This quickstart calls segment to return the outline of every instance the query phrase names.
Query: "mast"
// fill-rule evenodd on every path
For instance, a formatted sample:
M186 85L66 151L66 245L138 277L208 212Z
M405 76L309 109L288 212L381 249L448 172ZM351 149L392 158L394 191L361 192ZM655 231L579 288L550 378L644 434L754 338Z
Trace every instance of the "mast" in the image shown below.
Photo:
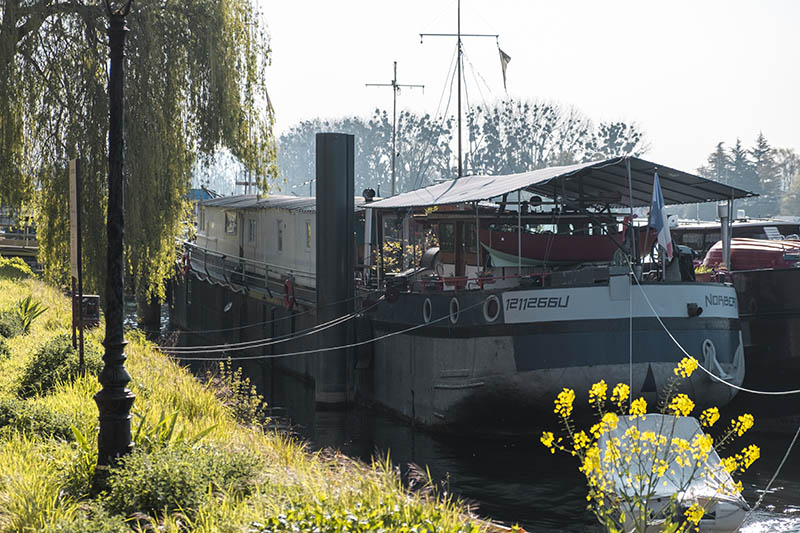
M463 50L462 41L462 37L492 37L499 40L499 34L461 34L461 0L458 0L457 9L457 34L441 33L420 33L421 43L425 36L434 37L457 37L457 43L457 105L458 109L457 128L458 142L457 140L458 160L457 167L459 179L463 175L462 160L462 100L461 95Z
M461 91L462 63L462 49L460 16L461 10L461 0L458 0L457 15L457 87L457 96L458 118L457 122L458 126L458 178L462 177L462 114Z
M391 194L393 197L396 193L396 157L397 153L396 146L397 97L401 87L420 88L424 89L424 85L410 84L397 84L397 61L394 61L394 75L391 83L385 84L368 83L364 86L387 87L392 87L393 91L393 110L392 133L392 146L391 169Z

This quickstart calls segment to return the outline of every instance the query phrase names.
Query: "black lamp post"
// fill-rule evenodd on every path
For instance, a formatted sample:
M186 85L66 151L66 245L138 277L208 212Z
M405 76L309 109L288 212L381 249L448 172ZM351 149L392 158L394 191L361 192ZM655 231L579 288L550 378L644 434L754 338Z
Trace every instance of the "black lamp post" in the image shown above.
M126 387L131 378L124 366L126 358L124 351L126 343L123 336L123 247L124 221L123 175L124 159L124 102L123 98L124 80L124 49L126 33L125 18L129 11L132 0L128 0L120 7L115 9L106 1L109 23L108 31L110 51L109 100L109 172L107 228L108 246L107 250L106 323L104 366L98 378L103 388L94 397L99 410L98 467L108 467L132 449L130 410L136 396Z

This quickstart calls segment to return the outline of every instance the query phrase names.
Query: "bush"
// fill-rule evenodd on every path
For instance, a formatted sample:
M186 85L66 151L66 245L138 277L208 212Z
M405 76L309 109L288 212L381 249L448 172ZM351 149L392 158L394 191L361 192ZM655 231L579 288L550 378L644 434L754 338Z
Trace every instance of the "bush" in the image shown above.
M5 258L0 255L0 279L4 279L17 280L31 277L34 275L33 272L27 263L19 257Z
M11 338L24 333L24 325L22 320L16 310L8 310L4 311L0 311L0 337Z
M109 509L118 514L129 515L138 512L152 514L179 510L191 517L211 492L224 490L249 495L255 484L255 478L262 461L252 452L223 450L207 446L195 447L181 444L157 450L148 454L139 450L122 459L122 465L111 470L107 501Z
M7 342L4 337L0 336L0 360L7 359L10 357L10 349L8 346Z
M16 430L46 438L56 438L64 440L70 440L74 438L71 428L71 419L65 414L53 412L45 407L31 402L14 398L0 398L0 431Z
M19 389L19 394L23 397L46 393L53 389L57 382L71 380L80 375L79 357L78 350L73 349L70 334L62 334L54 337L39 348L24 370ZM101 348L92 342L86 342L84 351L85 361L85 373L92 375L97 375L102 367Z
M131 533L131 529L122 517L110 515L102 506L92 502L82 504L78 512L68 516L59 516L39 531L44 533Z
M237 421L246 426L266 425L269 421L266 409L267 405L262 395L258 394L257 389L243 373L242 368L238 367L233 371L231 360L220 361L214 372L206 371L206 383L222 404L226 406Z

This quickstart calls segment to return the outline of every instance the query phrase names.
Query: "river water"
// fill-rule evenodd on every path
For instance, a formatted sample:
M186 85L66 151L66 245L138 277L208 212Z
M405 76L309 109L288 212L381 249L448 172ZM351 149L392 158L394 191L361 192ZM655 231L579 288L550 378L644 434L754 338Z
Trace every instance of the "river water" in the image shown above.
M406 474L410 463L429 470L434 481L451 493L478 507L478 515L511 525L517 523L529 531L544 532L569 531L603 531L586 509L586 491L584 478L578 471L575 459L565 454L552 454L536 440L505 438L456 438L430 434L386 415L362 408L354 408L343 411L315 411L312 391L288 377L273 381L278 384L268 397L279 414L290 420L295 431L309 442L311 448L335 447L348 455L370 461L373 456L384 457L388 454L392 462ZM752 533L800 531L800 438L758 510L749 517L741 531ZM745 488L743 495L752 506L758 500L785 454L796 428L797 420L790 433L753 432L734 443L736 452L752 442L760 445L762 456L741 479ZM558 422L554 419L539 422L544 427L556 429Z

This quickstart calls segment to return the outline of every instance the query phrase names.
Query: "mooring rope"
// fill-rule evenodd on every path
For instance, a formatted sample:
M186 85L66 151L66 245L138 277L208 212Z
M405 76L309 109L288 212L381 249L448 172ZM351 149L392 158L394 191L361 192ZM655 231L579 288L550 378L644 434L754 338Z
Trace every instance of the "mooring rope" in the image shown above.
M166 346L158 346L163 352L171 354L184 352L195 353L210 353L243 350L253 348L259 348L287 342L318 333L346 322L356 317L363 312L373 308L386 297L381 296L376 302L362 309L303 330L275 337L259 339L237 343L210 345L174 347Z
M184 361L225 361L229 360L234 361L268 359L282 358L300 355L304 355L358 347L430 326L441 321L452 318L449 313L441 317L426 323L420 324L401 330L363 341L333 347L314 349L288 353L232 357L196 357L172 356L173 359ZM462 313L485 304L482 301L467 307L459 312Z

